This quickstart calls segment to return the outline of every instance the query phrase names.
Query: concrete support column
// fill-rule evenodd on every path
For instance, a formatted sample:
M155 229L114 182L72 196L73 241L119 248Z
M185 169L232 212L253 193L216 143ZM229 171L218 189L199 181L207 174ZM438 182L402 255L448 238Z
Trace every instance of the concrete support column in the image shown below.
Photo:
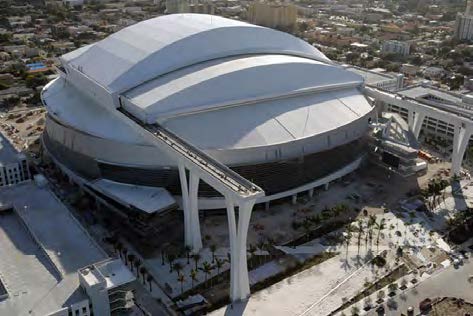
M270 201L266 201L268 202L265 202L265 211L269 211L270 207Z
M192 248L191 222L189 196L187 178L186 171L185 167L180 163L178 166L181 188L182 203L182 207L184 218L184 237L185 245Z
M324 186L324 190L326 190L326 192L329 188L329 182L327 182Z
M191 171L189 171L190 174L189 181L187 181L186 168L181 163L178 166L182 196L182 206L184 217L184 237L185 245L190 247L195 254L202 248L202 240L200 228L198 201L198 188L200 179L198 175Z
M417 139L418 139L423 122L425 118L425 114L421 113L415 113L413 122L412 126L410 125L409 125L416 138Z
M198 175L192 171L190 172L189 187L189 192L190 226L190 230L192 243L191 247L193 252L196 253L202 249L202 240L200 228L199 214L198 203L198 188L200 179Z
M453 174L459 174L465 151L468 144L470 138L473 132L473 127L469 126L465 127L460 125L461 126L455 126L454 132L454 136L452 152L452 165L451 169Z
M292 195L292 205L296 205L297 203L297 194L293 194L295 195Z
M414 124L415 114L413 110L409 109L408 110L408 117L407 115L408 121L407 119L408 123L408 126L412 129Z
M225 197L227 212L228 226L229 230L230 252L231 259L230 264L231 264L230 269L230 298L232 301L236 300L237 294L237 284L238 284L237 280L238 278L236 274L238 269L237 268L237 246L236 248L237 236L236 223L235 214L235 210L233 201L229 197Z
M244 201L239 206L238 224L236 223L235 214L234 203L230 198L226 197L227 214L228 218L230 243L231 252L230 291L231 300L234 301L245 300L250 294L250 290L247 263L247 234L252 211L255 201Z
M308 194L309 198L312 199L314 194L314 188L310 188L312 189L309 189Z

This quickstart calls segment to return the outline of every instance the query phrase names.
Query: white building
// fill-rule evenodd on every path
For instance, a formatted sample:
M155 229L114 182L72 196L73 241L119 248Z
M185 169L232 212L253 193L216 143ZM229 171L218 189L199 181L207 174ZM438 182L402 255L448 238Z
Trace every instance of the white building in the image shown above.
M315 187L321 187L355 170L366 154L365 136L376 113L362 93L364 82L362 77L334 64L313 46L291 35L271 29L221 17L201 14L173 14L147 20L128 27L99 42L80 48L61 57L61 76L44 87L42 98L48 112L43 140L44 150L63 171L98 198L106 197L117 202L135 200L145 190L157 190L164 199L154 195L158 201L141 209L138 202L134 211L145 217L177 204L184 211L184 243L196 252L202 248L199 218L199 210L226 209L229 222L231 257L231 300L245 299L250 294L246 260L246 237L253 205L287 197L295 201L302 191L312 197ZM122 213L126 216L129 205L124 203ZM109 180L113 185L97 186ZM133 192L126 190L125 186L133 186ZM239 209L236 220L235 207Z
M454 33L454 38L461 40L473 40L473 13L471 10L472 3L468 0L466 9L464 13L458 13L456 19Z
M383 43L382 48L382 52L385 53L394 53L402 56L406 56L409 55L410 51L410 43L406 42L396 41L398 40L388 40Z
M443 90L427 85L417 85L415 86L411 86L399 91L398 94L406 98L414 99L438 109L454 113L460 116L469 117L473 117L473 103L470 96ZM454 125L449 122L448 116L443 119L439 119L435 117L431 117L427 116L423 122L421 130L424 134L431 134L449 139L453 139L454 135ZM404 119L408 119L408 112L407 108L403 108L392 104L386 104L384 109L389 112L400 113Z
M347 70L355 73L363 77L366 85L375 87L390 91L396 91L403 88L404 80L404 76L401 74L387 73L383 71L376 71L376 69L367 69L355 66L347 66Z
M136 279L136 278L122 262L120 259L107 259L107 260L91 265L79 270L79 283L86 293L90 301L91 309L94 315L109 315L113 312L122 310L134 305L133 300L133 294L127 285Z
M113 36L60 57L66 73L45 88L43 98L49 110L44 137L46 148L77 173L87 178L104 178L119 182L161 187L178 197L181 192L175 159L162 154L157 148L146 141L117 116L107 114L120 106L143 122L153 124L158 123L219 161L233 168L236 172L262 186L267 194L259 202L290 196L316 180L325 177L357 160L365 152L359 140L368 128L368 119L374 111L358 89L364 84L362 77L333 64L321 53L312 46L290 35L270 29L214 16L194 14L164 16L139 23L118 32ZM224 204L220 194L203 186L200 207L204 209L221 208ZM146 40L147 46L143 48L139 34L146 34L151 29L160 34L156 41ZM311 163L327 155L338 158L329 160L331 165ZM124 46L111 50L118 37ZM305 170L300 177L289 176L302 172L296 170ZM150 177L150 171L157 175ZM136 50L144 53L133 54ZM305 160L297 160L304 155Z

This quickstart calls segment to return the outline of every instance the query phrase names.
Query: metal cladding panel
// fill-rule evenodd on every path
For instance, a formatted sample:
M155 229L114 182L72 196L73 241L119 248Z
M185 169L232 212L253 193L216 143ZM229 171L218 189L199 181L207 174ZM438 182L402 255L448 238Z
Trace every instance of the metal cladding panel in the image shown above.
M357 89L353 88L345 90L324 92L274 100L259 103L204 112L191 115L179 116L168 120L161 125L172 131L187 141L201 148L212 150L255 148L276 145L284 146L288 143L343 129L360 118L367 117L373 109ZM346 104L339 99L339 93L341 98L351 98L356 99L357 103Z
M124 103L127 110L141 118L146 117L148 123L165 120L166 117L227 106L290 95L305 92L313 89L328 90L337 85L345 84L362 85L362 77L339 67L304 58L284 55L264 55L242 56L215 60L188 67L148 82L127 92L122 99L129 101Z
M114 97L109 92L106 88L100 85L95 81L91 78L87 76L79 70L72 67L67 67L67 81L75 86L79 90L91 98L100 106L106 107L112 109L118 108L118 103L114 101Z
M289 34L270 29L220 17L200 14L178 14L158 17L128 27L85 49L62 56L64 62L81 71L111 93L121 93L159 76L172 71L198 63L214 59L247 54L258 54L269 53L295 55L331 63L322 53L309 44Z

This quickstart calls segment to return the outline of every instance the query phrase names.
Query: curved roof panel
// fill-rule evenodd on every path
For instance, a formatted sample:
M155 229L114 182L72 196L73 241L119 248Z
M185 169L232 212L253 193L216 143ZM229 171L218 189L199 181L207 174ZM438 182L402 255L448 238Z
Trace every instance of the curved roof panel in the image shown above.
M358 120L368 116L373 109L356 87L339 91L331 91L314 94L302 95L287 99L281 99L264 101L253 106L249 105L221 109L172 118L163 123L165 127L191 143L203 149L221 150L251 148L285 144L335 131L342 133L343 129Z
M127 92L122 100L122 105L135 116L146 122L151 124L174 116L257 102L266 99L285 97L316 90L319 92L343 85L361 86L362 82L362 77L338 67L305 58L283 55L250 55L214 60L185 68L157 78Z
M126 28L86 48L63 55L62 60L67 64L79 70L112 93L116 92L121 93L159 76L184 67L214 59L246 54L282 54L300 56L324 62L331 63L322 53L309 44L289 34L266 28L215 16L199 14L176 14L159 17L141 22Z

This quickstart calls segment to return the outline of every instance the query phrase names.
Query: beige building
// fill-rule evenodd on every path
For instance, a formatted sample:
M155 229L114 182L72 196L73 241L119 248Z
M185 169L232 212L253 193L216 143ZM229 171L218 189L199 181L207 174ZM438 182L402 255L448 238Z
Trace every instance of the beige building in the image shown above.
M417 66L405 63L406 64L403 64L401 68L401 72L405 75L415 77L419 69L418 68Z
M248 18L249 22L255 24L273 28L287 30L291 30L295 29L296 25L297 15L297 9L294 5L290 4L273 4L267 3L258 2L250 4L248 12Z
M181 13L192 13L211 14L215 14L215 7L212 3L204 1L192 0L166 0L166 11L168 14Z

